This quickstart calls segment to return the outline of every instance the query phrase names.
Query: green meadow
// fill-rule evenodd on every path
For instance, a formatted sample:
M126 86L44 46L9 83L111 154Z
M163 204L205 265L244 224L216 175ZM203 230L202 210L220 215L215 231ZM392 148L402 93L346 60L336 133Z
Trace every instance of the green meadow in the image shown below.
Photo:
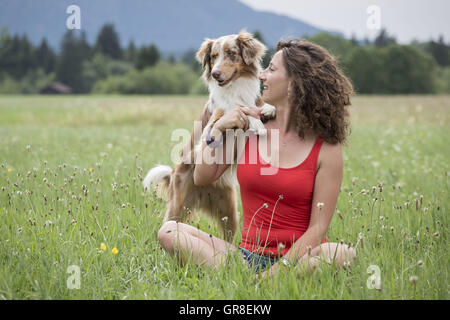
M175 258L162 250L157 241L157 233L163 220L165 203L152 193L144 193L141 182L147 171L156 164L171 164L170 151L179 141L173 141L170 136L175 129L184 128L190 132L207 99L203 96L0 96L0 299L449 299L449 249L448 230L450 167L450 96L355 96L351 102L352 129L348 144L344 149L344 177L336 210L327 235L328 241L345 243L356 249L357 258L348 270L336 269L325 263L320 271L300 279L294 267L271 279L254 279L253 273L240 263L238 255L230 255L229 261L216 271L188 264L180 266ZM218 236L217 226L201 216L197 222L202 230ZM79 269L79 281L75 281L72 265ZM239 231L233 240L236 247L240 241ZM373 286L372 277L378 277L380 285Z

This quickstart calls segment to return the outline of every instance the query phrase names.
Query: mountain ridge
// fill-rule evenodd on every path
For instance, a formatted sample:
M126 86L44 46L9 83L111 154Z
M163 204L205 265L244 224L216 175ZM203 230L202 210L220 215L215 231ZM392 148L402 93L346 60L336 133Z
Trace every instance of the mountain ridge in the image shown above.
M222 35L236 33L243 29L252 32L259 31L263 36L266 44L273 47L281 37L312 35L323 30L301 21L283 15L255 10L236 0L176 0L135 0L131 1L115 0L47 0L0 0L0 28L6 26L11 34L26 34L30 41L37 45L45 36L50 46L58 51L63 34L67 31L66 21L70 14L66 13L67 6L74 4L80 6L81 16L81 30L86 32L87 42L93 44L101 27L107 23L113 23L119 36L122 47L126 47L132 39L137 46L153 43L164 53L176 53L198 48L204 38L215 38Z

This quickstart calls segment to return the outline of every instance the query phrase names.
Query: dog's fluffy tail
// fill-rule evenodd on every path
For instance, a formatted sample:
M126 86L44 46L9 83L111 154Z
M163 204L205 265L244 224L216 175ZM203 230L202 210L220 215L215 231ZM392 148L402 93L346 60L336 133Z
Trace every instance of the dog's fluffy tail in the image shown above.
M171 177L172 168L168 166L164 165L158 165L151 169L147 174L143 182L144 189L149 192L154 188L158 197L164 200L167 200L167 195Z

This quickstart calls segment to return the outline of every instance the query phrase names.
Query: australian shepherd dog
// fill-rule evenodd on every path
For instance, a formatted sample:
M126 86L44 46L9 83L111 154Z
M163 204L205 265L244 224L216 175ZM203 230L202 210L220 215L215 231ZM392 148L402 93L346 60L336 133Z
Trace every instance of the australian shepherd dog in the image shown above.
M275 116L275 107L264 104L260 96L260 84L259 75L261 71L261 60L267 48L249 33L244 30L238 34L223 36L217 39L205 39L196 55L204 70L203 77L209 89L209 98L200 117L203 133L226 112L237 106L257 106L262 108L261 119L257 119L249 116L249 130L257 134L264 134L265 130L262 120L266 120ZM225 240L231 241L236 231L239 221L236 188L237 183L236 174L236 163L229 167L218 180L206 186L195 186L193 178L196 155L201 152L202 138L193 133L190 141L183 150L181 154L181 161L172 168L164 165L158 165L148 172L143 182L144 188L149 191L153 189L160 198L167 200L164 222L171 220L189 223L198 211L202 212L217 222Z

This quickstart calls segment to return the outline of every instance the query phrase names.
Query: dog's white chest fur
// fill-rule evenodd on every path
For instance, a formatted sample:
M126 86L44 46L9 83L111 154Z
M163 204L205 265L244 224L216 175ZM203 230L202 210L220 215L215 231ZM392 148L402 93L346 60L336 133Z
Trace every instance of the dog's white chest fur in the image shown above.
M210 102L208 108L211 113L217 109L222 109L226 112L239 105L244 106L255 106L256 100L259 94L259 90L260 84L258 79L244 78L242 77L237 79L225 87L220 87L216 81L210 81L208 84L210 95Z

